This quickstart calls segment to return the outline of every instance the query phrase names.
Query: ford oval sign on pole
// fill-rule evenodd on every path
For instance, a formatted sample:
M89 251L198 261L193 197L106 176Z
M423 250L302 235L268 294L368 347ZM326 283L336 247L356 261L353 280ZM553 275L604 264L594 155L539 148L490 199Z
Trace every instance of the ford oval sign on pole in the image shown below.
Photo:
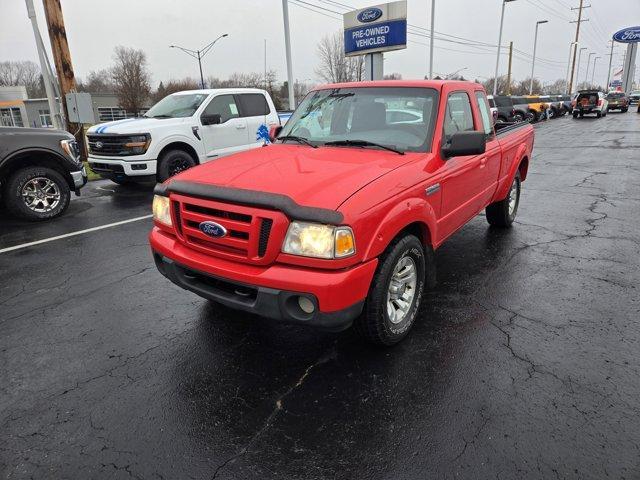
M403 0L347 12L343 15L344 23L344 43L345 55L350 56L389 51L406 48L407 38L407 9L406 0Z
M630 92L633 87L633 83L638 45L640 42L640 26L633 27L627 27L615 33L612 38L616 42L628 44L625 56L623 67L622 86L621 84L620 90L624 92Z
M613 39L617 42L624 43L633 43L640 42L640 25L635 27L629 27L621 30L617 32L613 35Z

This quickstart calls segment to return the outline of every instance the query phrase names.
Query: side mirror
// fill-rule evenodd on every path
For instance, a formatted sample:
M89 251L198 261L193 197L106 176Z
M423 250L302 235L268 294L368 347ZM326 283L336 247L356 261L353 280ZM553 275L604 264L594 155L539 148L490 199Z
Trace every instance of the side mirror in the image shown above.
M442 148L442 154L445 159L457 156L477 155L485 152L486 148L486 135L484 132L474 131L467 131L463 132L458 132L450 136L446 144Z
M271 126L269 132L269 141L273 143L276 139L280 133L283 127L280 125L276 125L278 126Z
M219 114L214 114L204 115L204 113L201 117L201 121L202 125L216 125L221 123L221 115Z

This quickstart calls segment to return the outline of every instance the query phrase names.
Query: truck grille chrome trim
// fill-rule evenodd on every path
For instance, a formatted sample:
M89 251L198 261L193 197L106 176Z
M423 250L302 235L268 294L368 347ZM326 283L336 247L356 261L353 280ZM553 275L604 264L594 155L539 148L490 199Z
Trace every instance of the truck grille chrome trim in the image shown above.
M175 194L170 195L175 228L178 239L187 246L204 253L236 261L264 265L275 261L289 224L287 217L281 212L219 202L214 200L201 199ZM226 235L218 237L206 235L199 227L202 222L214 222L226 230Z

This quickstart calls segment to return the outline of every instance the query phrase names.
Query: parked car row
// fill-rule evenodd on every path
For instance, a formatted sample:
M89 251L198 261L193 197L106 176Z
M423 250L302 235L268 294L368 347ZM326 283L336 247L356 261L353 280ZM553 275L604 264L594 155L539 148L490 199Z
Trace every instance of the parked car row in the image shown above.
M514 122L527 121L533 123L549 118L556 118L571 112L571 97L568 95L561 95L545 95L513 96L507 95L489 96L489 102L497 111L497 121L505 123Z

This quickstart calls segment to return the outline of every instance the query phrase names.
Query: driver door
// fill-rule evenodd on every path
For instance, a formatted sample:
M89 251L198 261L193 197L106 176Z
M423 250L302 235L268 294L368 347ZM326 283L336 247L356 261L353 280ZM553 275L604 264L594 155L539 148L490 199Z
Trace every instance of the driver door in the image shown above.
M203 142L205 146L207 161L216 158L232 154L245 149L248 142L248 131L246 118L242 118L236 102L235 96L231 94L224 94L213 97L202 113L202 116L209 115L220 115L220 123L212 125L201 125L201 134Z

